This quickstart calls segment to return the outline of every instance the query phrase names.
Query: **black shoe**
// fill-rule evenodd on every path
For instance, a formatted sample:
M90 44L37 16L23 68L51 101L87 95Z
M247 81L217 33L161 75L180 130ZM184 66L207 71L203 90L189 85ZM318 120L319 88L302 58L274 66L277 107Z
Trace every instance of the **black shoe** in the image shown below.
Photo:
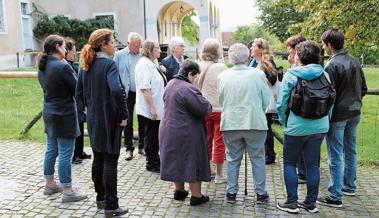
M306 204L303 202L298 202L298 207L302 208L306 210L311 213L318 213L319 211L319 210L316 205L315 203L311 204Z
M234 204L236 203L236 194L228 193L226 194L227 202L227 203Z
M286 202L278 202L277 207L279 209L283 211L285 211L289 213L299 213L300 209L298 207L297 202L290 203Z
M269 195L268 194L262 195L257 194L256 203L259 204L266 204L264 203L268 202L269 198Z
M91 159L91 155L88 154L84 152L81 152L83 153L79 156L77 156L81 159Z
M190 205L193 206L199 205L205 203L209 201L209 197L207 196L202 195L202 197L197 197L191 196L190 201Z
M72 163L73 164L81 164L82 163L82 159L79 158L75 156L73 156Z
M347 196L351 196L351 197L356 195L355 192L352 192L342 188L342 191L343 195Z
M101 201L96 201L97 208L100 210L104 209L105 205L105 200Z
M267 159L266 158L265 164L268 165L276 163L275 162L275 160Z
M338 200L332 200L328 195L327 197L319 198L317 199L317 203L322 205L331 207L340 208L342 207L342 201Z
M307 181L305 179L299 178L298 179L298 184L306 184Z
M152 167L146 167L146 170L152 172L156 173L160 173L160 167L156 166Z
M114 210L104 210L105 217L108 217L106 218L111 217L120 216L126 214L128 211L128 209L123 209L119 207L120 208L118 208Z
M175 200L184 201L188 195L189 193L188 191L184 190L175 190L174 194L174 198Z

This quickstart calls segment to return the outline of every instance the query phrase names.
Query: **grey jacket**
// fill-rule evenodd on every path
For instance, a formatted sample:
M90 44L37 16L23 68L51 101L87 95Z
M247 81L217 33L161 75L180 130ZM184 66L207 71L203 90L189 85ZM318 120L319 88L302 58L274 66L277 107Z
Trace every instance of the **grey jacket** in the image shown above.
M128 47L125 47L125 48L121 50L116 52L114 57L114 61L116 62L121 79L125 89L126 95L127 96L130 89L132 79L134 80L135 78L131 78L130 68L129 63L129 55L131 55Z

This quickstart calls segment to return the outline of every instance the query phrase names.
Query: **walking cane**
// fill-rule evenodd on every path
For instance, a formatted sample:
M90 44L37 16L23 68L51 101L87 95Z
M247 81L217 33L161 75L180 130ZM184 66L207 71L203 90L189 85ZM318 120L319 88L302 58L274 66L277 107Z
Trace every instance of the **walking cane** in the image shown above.
M245 195L246 197L248 193L247 192L247 147L245 147Z

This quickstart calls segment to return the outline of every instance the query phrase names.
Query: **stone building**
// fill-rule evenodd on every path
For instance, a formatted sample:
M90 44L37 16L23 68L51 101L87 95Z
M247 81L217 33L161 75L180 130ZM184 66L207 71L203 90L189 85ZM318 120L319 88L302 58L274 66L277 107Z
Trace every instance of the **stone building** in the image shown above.
M192 11L196 11L199 19L198 27L199 29L199 45L194 46L198 48L206 38L212 37L221 40L220 27L220 19L219 10L211 0L101 0L0 0L0 69L17 67L17 57L16 53L19 53L19 62L20 66L25 66L30 64L32 59L29 51L40 50L40 43L33 36L33 27L37 22L34 18L31 13L33 9L32 4L44 9L49 16L63 15L69 18L81 19L81 20L103 16L111 17L114 21L114 27L122 43L126 44L127 36L130 31L138 32L146 38L157 39L162 44L167 44L170 38L173 36L181 35L181 22L184 16Z

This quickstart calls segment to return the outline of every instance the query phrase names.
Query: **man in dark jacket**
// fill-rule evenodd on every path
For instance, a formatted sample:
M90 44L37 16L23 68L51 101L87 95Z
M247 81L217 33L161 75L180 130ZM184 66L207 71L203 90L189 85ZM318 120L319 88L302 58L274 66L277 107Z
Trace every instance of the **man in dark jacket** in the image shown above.
M329 196L318 199L318 203L328 206L335 207L342 207L342 195L355 196L356 187L355 183L357 163L356 150L356 128L360 121L360 116L362 104L362 97L367 93L367 88L363 71L359 63L343 49L344 39L343 33L336 29L329 29L321 36L323 47L328 55L331 56L325 67L325 71L330 75L334 82L337 94L332 115L330 127L327 137L328 161L330 171Z
M173 76L178 74L179 68L186 58L184 55L185 43L184 39L180 37L174 37L170 40L169 45L169 49L171 53L172 54L168 56L162 60L161 65L162 65L166 68L166 72L167 82L171 80Z

